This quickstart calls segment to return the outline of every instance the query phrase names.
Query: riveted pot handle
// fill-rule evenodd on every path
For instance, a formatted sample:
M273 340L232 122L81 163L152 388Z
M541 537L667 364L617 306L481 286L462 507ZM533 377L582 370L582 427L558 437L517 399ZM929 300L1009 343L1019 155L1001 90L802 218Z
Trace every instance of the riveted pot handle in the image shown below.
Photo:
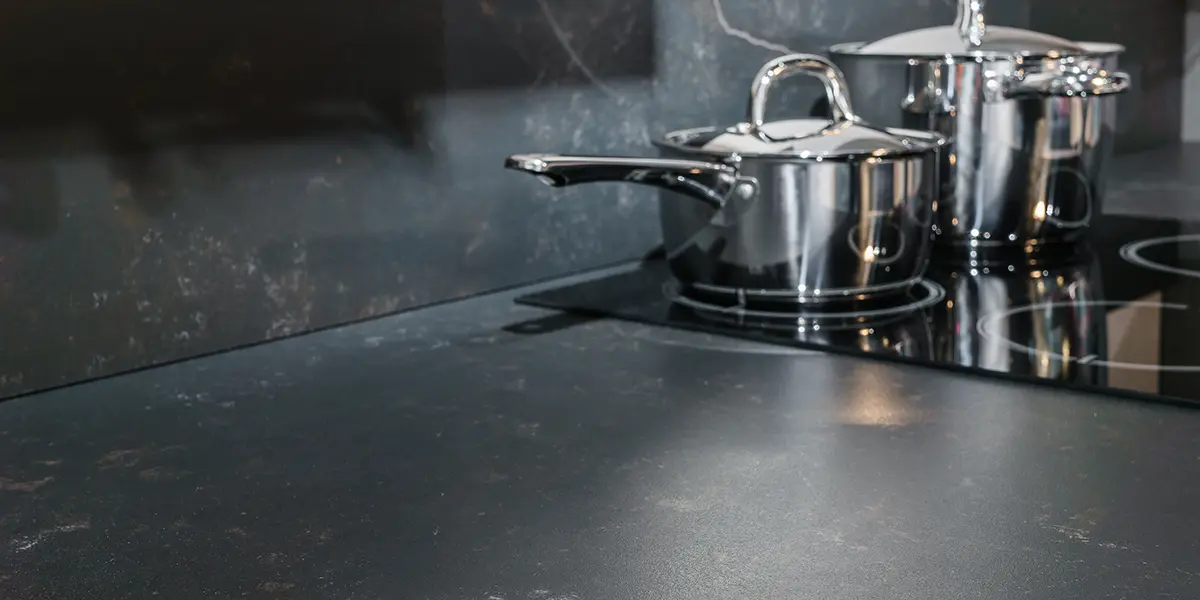
M793 54L777 58L765 64L759 71L751 88L747 119L753 133L766 138L761 129L764 123L769 92L773 85L780 80L795 74L804 74L818 78L824 86L835 122L858 121L858 117L853 112L846 88L845 78L841 71L832 63L820 56L811 54Z
M1004 85L1004 98L1054 97L1075 97L1100 96L1121 93L1127 90L1130 84L1130 77L1127 73L1107 71L1095 63L1068 58L1055 61L1047 61L1041 66L1020 68L1008 76Z
M552 187L564 187L583 183L624 181L670 190L699 201L715 209L721 208L731 199L752 199L757 193L756 181L748 177L741 177L736 169L725 164L673 159L602 156L583 156L540 154L518 154L507 157L505 168L534 175L545 184Z

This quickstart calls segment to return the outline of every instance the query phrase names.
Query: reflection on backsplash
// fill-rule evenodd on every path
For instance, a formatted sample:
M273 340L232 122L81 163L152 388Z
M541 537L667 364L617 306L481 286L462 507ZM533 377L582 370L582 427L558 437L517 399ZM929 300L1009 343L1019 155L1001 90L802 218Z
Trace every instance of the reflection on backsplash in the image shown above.
M0 100L0 397L309 330L640 256L658 241L654 196L628 185L554 191L500 168L510 152L650 153L649 136L672 128L729 122L742 112L749 70L782 51L819 51L827 44L951 22L952 1L894 0L759 2L748 0L510 0L423 0L401 4L356 0L349 5L316 0L280 5L218 3L155 6L129 2L52 7L23 0L0 7L0 77L23 82ZM781 90L780 111L806 112L817 91L801 80ZM1029 2L992 7L994 22L1030 27ZM1058 31L1078 37L1110 38L1109 30Z

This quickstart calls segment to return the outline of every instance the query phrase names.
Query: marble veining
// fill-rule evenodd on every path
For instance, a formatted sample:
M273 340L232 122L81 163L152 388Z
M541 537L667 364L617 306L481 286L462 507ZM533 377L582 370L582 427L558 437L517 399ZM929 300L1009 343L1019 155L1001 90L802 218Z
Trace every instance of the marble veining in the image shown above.
M656 195L621 184L555 191L500 167L506 154L533 151L649 155L653 137L675 128L729 123L742 117L748 80L757 65L784 51L819 51L832 42L867 39L953 20L951 0L654 0L595 0L445 0L395 4L372 0L302 0L282 20L271 8L229 2L161 6L118 0L101 10L89 5L51 6L23 0L0 21L0 78L24 82L0 98L0 397L322 328L641 256L658 243ZM1101 18L1129 10L1102 3L1096 18L1076 24L1083 2L1065 0L1036 5L1023 0L993 6L993 22L1035 28L1042 22L1064 36L1125 39L1140 68L1160 81L1131 104L1127 120L1153 124L1130 138L1137 144L1164 138L1180 102L1169 97L1171 74L1183 54L1168 38ZM780 115L806 114L819 91L812 81L788 81L774 104ZM1156 0L1143 24L1176 19Z

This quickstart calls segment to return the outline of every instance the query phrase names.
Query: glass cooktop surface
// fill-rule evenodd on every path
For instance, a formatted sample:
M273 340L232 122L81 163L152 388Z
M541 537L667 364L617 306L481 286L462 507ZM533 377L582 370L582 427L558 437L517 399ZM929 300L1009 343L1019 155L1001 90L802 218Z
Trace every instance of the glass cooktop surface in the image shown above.
M970 261L960 256L936 256L922 282L902 297L850 302L801 311L738 305L685 290L670 275L664 260L647 260L632 270L521 297L519 303L803 348L864 355L978 373L1022 378L1049 384L1200 403L1200 223L1107 215L1093 225L1086 241L1037 253Z

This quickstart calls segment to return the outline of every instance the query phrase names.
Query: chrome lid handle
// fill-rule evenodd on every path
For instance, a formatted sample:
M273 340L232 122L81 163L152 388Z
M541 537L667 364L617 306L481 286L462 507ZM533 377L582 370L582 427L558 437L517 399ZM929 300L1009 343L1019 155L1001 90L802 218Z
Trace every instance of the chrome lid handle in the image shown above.
M977 47L981 45L986 31L986 25L984 12L986 0L959 0L955 25L963 42L969 47Z
M810 54L793 54L777 58L765 64L758 73L751 88L747 120L754 134L766 137L762 130L765 120L769 91L778 81L796 74L804 74L820 79L825 89L832 113L834 122L858 122L858 118L853 112L846 86L844 75L835 65L821 56Z

